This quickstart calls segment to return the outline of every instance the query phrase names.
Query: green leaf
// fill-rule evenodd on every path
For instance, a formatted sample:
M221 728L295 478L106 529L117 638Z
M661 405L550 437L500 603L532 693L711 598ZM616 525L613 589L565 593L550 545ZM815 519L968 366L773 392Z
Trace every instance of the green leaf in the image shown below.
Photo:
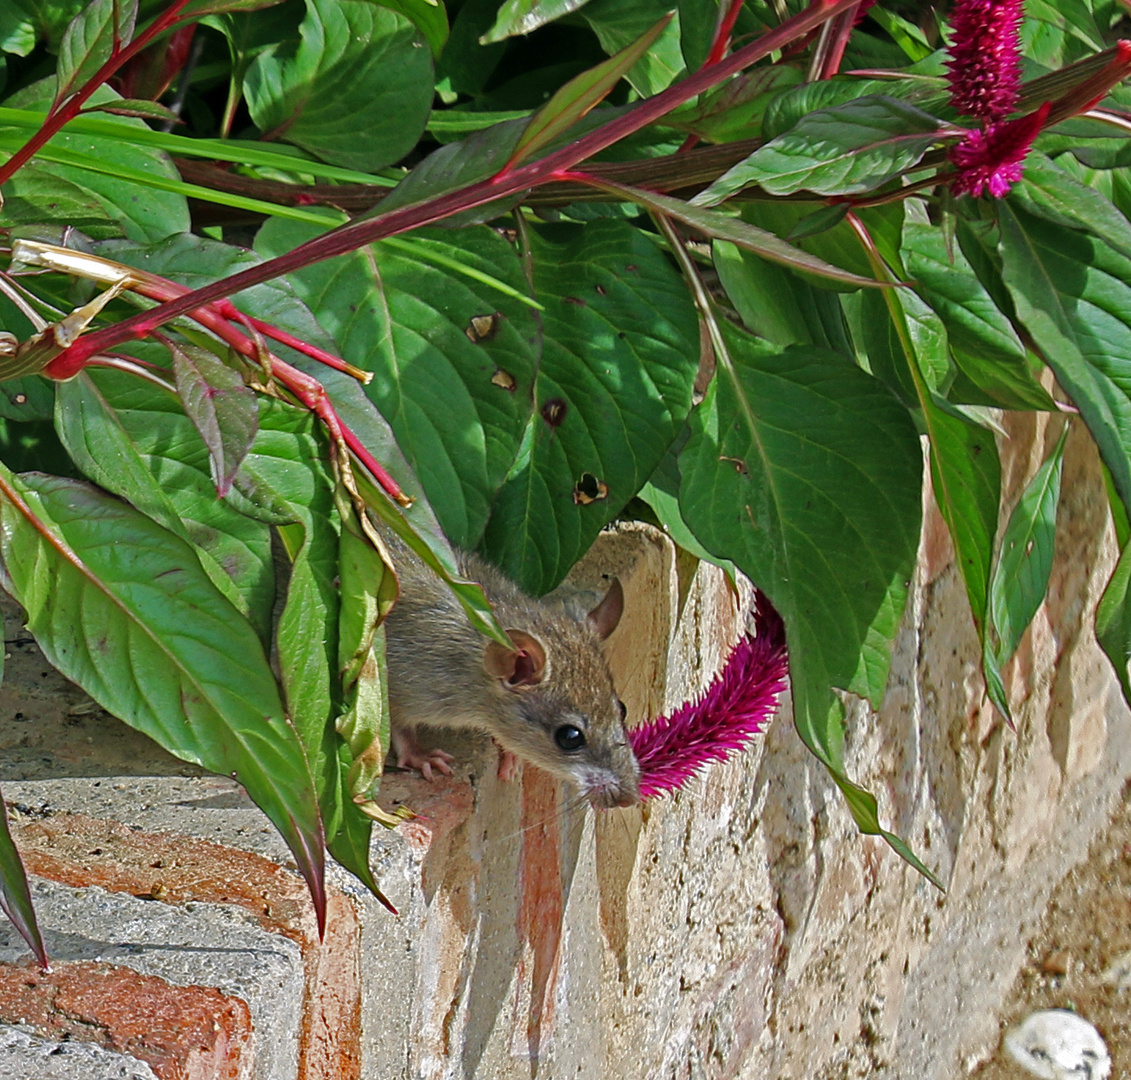
M765 114L784 88L796 85L803 75L793 67L774 65L744 72L715 89L701 96L696 104L679 109L666 118L673 126L690 131L713 142L726 142L755 137L761 132Z
M232 496L218 500L211 477L208 451L182 410L175 393L121 372L89 370L57 387L56 427L65 447L84 474L194 546L209 579L255 628L265 648L269 646L272 624L271 611L275 596L270 537L266 524L254 519L255 505Z
M58 52L61 45L62 38L72 20L77 17L85 5L85 0L7 0L0 8L0 50L22 56L29 56L38 39L44 41L51 52Z
M19 479L0 467L0 551L6 588L27 612L28 625L48 660L106 709L183 759L239 780L280 831L293 852L320 914L324 911L322 831L314 788L299 739L286 719L269 663L251 626L209 581L191 547L120 501L82 483L30 473Z
M627 3L622 0L589 0L582 12L582 19L592 28L605 52L612 55L634 42L677 6L674 0L633 0ZM681 26L678 14L666 27L654 45L627 73L627 80L641 97L651 96L665 89L685 71L681 45Z
M924 410L925 424L930 441L930 466L935 499L949 530L975 624L983 638L1000 497L1000 463L993 434L961 417L948 412L929 397Z
M1125 699L1131 704L1131 544L1125 544L1116 567L1097 608L1095 622L1097 640L1114 667Z
M1067 424L1055 448L1026 487L1007 524L990 586L989 620L984 640L984 666L994 671L992 677L987 672L987 685L991 699L1002 714L1011 721L1011 713L999 672L1013 655L1025 631L1044 599L1051 573L1064 453L1068 430Z
M889 80L878 80L839 76L831 79L816 81L804 81L786 88L769 103L765 111L762 134L763 139L768 141L789 131L811 114L820 110L835 109L869 96L881 96L896 97L900 84Z
M645 190L602 180L601 187L656 212L670 216L691 226L708 237L729 241L768 260L833 281L858 287L876 287L875 278L853 274L783 241L771 232L753 226L740 218Z
M112 50L128 45L133 36L137 13L137 0L92 0L68 26L61 42L57 72L58 89L55 100L56 104L62 103L91 78L111 56Z
M530 157L566 133L571 127L604 99L629 70L648 50L672 20L670 14L660 20L640 38L607 60L569 81L531 118L516 146L508 164L513 166Z
M439 59L450 34L446 6L438 0L373 0L381 6L399 13L411 21L427 40L434 59Z
M478 39L483 46L502 41L509 37L528 34L546 24L581 8L589 0L506 0L499 9L494 25Z
M653 239L623 221L607 220L531 234L534 293L544 304L542 356L533 393L535 408L524 433L517 458L495 500L482 545L487 558L532 592L542 593L555 586L605 526L648 479L681 428L688 412L699 355L698 323L684 283Z
M811 344L831 349L854 361L856 357L847 335L844 317L837 294L815 288L807 281L774 264L723 240L713 245L714 265L723 286L747 328L757 336L780 346L795 344Z
M788 131L769 142L727 172L692 200L698 205L714 206L750 185L758 185L770 195L787 195L804 189L823 195L852 194L874 190L915 164L939 137L939 121L925 112L889 97L865 96L838 107L809 113Z
M894 390L907 404L917 404L929 440L931 476L935 498L951 536L976 627L983 633L1000 495L1000 463L992 433L978 426L936 396L923 355L923 342L909 313L909 301L923 302L902 290L888 289L881 295L889 318L884 321L877 305L869 311L872 294L864 295L865 329L883 322L887 335L879 348L869 348L869 359L875 367L882 357L882 368Z
M430 52L410 21L398 13L361 0L306 0L306 17L300 27L301 41L283 43L256 56L245 78L244 94L254 122L262 131L278 136L332 163L372 171L396 161L411 150L426 126L433 95L433 76Z
M220 496L226 495L243 460L255 439L258 425L258 411L255 393L245 386L241 375L207 350L187 344L175 345L171 349L177 391L187 415L193 423L208 449L213 481Z
M1056 404L1036 378L1026 350L1009 319L1003 314L973 271L961 248L954 244L949 251L938 228L908 222L905 228L903 255L908 274L913 279L917 293L938 314L946 328L954 361L979 399L973 402L1019 409L1055 410Z
M708 549L735 562L760 586L785 618L793 652L811 650L835 685L849 688L880 658L861 656L873 625L894 637L918 540L922 454L911 417L878 381L838 356L806 345L778 350L725 323L719 325L730 357L722 362L714 389L692 419L692 437L682 455L680 503L685 518ZM881 660L884 676L866 678L868 695L882 695L887 663Z
M443 146L424 159L405 178L367 217L376 217L407 205L417 204L489 178L499 171L510 158L526 124L525 119L502 122L477 132L463 140ZM514 198L491 203L446 221L448 227L493 219L517 203L520 199Z
M1055 224L1086 230L1124 256L1131 257L1131 224L1120 210L1096 188L1077 180L1040 153L1030 153L1025 162L1023 181L1014 187L1010 198L1028 212Z
M882 694L918 544L922 469L918 436L909 415L880 382L837 355L805 345L777 350L725 322L718 324L724 350L715 381L691 422L692 436L680 458L682 513L704 546L718 557L730 558L764 591L785 619L790 650L791 679L798 732L836 777L861 828L877 831L874 802L847 778L842 757L843 719L829 687L856 687L877 701Z
M0 906L33 952L41 968L48 968L48 958L36 916L25 869L9 830L7 807L0 797Z
M0 217L6 225L18 221L39 224L77 225L90 232L87 222L96 227L96 236L120 233L140 242L159 239L176 232L187 232L191 224L185 197L157 190L122 176L127 169L159 181L180 181L177 173L165 153L131 144L108 135L90 136L67 129L53 138L44 152L57 151L67 162L47 165L35 160L24 167L3 187L5 206ZM41 81L13 95L5 104L44 112L52 97L53 86ZM26 141L25 129L0 126L0 150L13 152ZM146 126L143 120L124 117L106 117L101 123L126 131ZM91 98L97 104L122 100L104 87ZM105 171L97 172L76 163L86 158ZM58 207L53 200L61 197Z
M1007 200L998 203L1003 279L1016 306L1018 316L1089 428L1125 507L1131 507L1131 341L1131 261L1093 237L1034 218Z
M335 727L346 743L348 770L344 779L345 798L362 811L356 814L358 845L367 857L371 818L386 819L372 798L384 767L390 737L387 680L383 630L378 627L396 597L396 579L383 554L363 534L358 518L339 491L339 503L342 521L340 556L339 670L342 676L343 706Z
M720 559L702 545L684 520L679 504L680 477L676 454L669 451L647 484L642 487L637 497L651 509L660 525L677 546L688 552L698 560L710 562L721 567L733 581L736 574L735 564L727 559Z
M444 532L457 544L472 548L482 535L495 493L513 464L530 417L537 360L537 326L530 306L474 279L423 261L394 242L385 242L355 254L321 262L291 276L296 288L336 339L342 356L375 374L365 391L388 421L440 519ZM517 297L529 293L517 252L501 236L484 226L461 230L426 230L413 233L418 249L483 272L509 286ZM256 245L267 254L286 250L311 233L302 226L273 222L262 228Z

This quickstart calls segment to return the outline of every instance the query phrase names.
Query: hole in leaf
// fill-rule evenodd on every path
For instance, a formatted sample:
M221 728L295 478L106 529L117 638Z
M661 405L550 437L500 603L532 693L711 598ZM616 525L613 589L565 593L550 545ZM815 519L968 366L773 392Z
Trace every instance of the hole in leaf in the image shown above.
M587 472L581 476L573 490L572 495L574 503L578 505L585 505L608 498L609 489L607 485L592 474Z

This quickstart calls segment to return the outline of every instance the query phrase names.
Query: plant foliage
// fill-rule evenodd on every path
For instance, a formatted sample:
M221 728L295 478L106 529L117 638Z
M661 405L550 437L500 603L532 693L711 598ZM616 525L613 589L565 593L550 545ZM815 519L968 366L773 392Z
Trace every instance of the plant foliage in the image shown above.
M977 19L894 0L684 0L677 8L636 0L96 0L22 0L0 16L0 346L0 572L48 658L96 700L182 758L237 777L287 839L322 917L323 849L377 890L366 856L387 740L381 622L396 589L372 520L382 520L449 582L478 628L505 641L478 586L458 580L450 543L479 550L534 594L554 588L605 525L645 503L690 551L747 573L783 616L789 646L794 716L801 736L839 784L858 823L917 862L845 769L843 693L881 701L919 541L924 472L955 543L994 705L1011 714L1001 673L1043 598L1051 570L1064 438L997 533L1002 492L992 409L1059 412L1093 439L1110 474L1117 520L1131 507L1131 106L1126 14L1113 0L1040 4L1015 28L1031 81L1003 72L994 113L970 122L954 109L981 55L944 42ZM1099 609L1098 636L1127 690L1131 646L1127 548ZM23 871L6 830L0 830L0 902L42 957Z

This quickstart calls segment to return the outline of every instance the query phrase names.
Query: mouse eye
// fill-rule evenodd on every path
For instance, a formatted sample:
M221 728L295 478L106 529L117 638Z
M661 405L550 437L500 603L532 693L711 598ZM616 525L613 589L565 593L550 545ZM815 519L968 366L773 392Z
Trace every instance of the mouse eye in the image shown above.
M627 715L627 709L624 703L619 698L615 699L615 704L618 716L622 724L626 721Z
M567 724L557 728L554 733L555 742L563 750L569 752L576 751L584 747L586 741L584 733L576 726Z

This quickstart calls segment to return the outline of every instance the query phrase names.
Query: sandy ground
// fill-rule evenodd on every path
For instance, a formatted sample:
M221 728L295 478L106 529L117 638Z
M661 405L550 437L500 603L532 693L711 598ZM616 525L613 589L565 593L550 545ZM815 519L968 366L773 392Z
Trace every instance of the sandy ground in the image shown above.
M1104 1038L1112 1058L1112 1080L1131 1078L1131 782L1127 783L1122 804L1107 832L1094 843L1087 858L1056 890L1043 919L1041 933L1029 944L1029 962L1019 975L1001 1018L1002 1033L1037 1009L1070 1008L1094 1024ZM1019 1080L1030 1075L999 1049L997 1055L971 1073L978 1080ZM1114 984L1122 968L1124 989Z

